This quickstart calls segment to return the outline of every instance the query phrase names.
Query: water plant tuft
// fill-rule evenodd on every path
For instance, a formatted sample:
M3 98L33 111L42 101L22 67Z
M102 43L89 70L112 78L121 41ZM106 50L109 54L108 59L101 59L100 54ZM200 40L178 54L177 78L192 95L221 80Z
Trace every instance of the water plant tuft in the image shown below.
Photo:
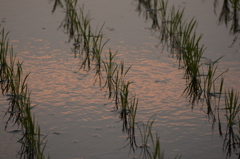
M4 116L8 118L5 125L5 131L10 121L13 125L17 125L20 130L18 131L22 133L22 137L17 141L22 145L18 153L20 158L35 159L45 159L44 152L46 144L42 142L46 139L46 136L42 138L40 126L36 123L34 115L31 113L31 109L35 106L31 106L30 93L27 83L28 73L24 77L22 66L23 62L16 61L16 57L13 52L13 47L9 48L8 40L7 37L8 33L5 33L4 28L0 32L2 38L0 41L0 59L1 65L0 70L1 85L2 95L7 95L9 102L9 106Z

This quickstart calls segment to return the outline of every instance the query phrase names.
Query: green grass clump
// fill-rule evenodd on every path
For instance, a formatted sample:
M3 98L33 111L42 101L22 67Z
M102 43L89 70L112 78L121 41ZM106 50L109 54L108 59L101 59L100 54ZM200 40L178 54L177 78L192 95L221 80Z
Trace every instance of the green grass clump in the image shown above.
M223 150L227 152L227 157L230 157L233 151L234 152L235 152L239 150L240 140L239 135L236 135L235 131L234 126L237 126L237 122L239 125L239 119L240 105L238 102L239 93L234 91L232 88L231 90L229 90L225 91L225 115L227 123L226 133L225 134L224 139ZM238 128L239 130L239 127Z
M160 142L160 138L158 134L156 133L154 138L154 134L152 130L152 127L155 120L154 118L155 114L148 119L148 120L146 124L144 122L136 124L139 130L141 138L142 144L139 146L137 147L141 149L141 152L139 157L141 157L145 159L164 159L164 153L161 149ZM176 156L175 159L179 159L182 157L180 156Z
M240 104L238 102L239 93L235 93L233 89L226 91L225 96L225 107L226 113L225 115L227 119L228 126L232 126L236 124L237 122L237 116L240 111Z
M9 46L7 37L8 33L6 35L3 28L0 32L2 38L0 41L0 60L1 64L0 71L1 84L2 94L8 96L9 104L8 110L6 111L5 116L9 116L6 122L5 129L6 130L9 123L10 122L17 125L21 130L22 136L18 142L21 143L21 147L18 153L20 158L33 159L44 159L44 151L46 144L43 144L43 140L47 137L46 136L41 140L41 133L40 126L36 125L35 119L31 112L32 107L30 100L30 94L27 83L28 74L24 76L23 74L22 63L18 61L16 63L16 57L13 52L13 48L9 48Z
M138 147L141 148L141 152L140 156L142 156L144 158L153 158L153 157L156 151L156 154L158 154L161 152L159 151L160 147L159 140L156 141L156 147L157 149L152 150L149 142L152 142L150 141L154 142L153 137L152 130L152 126L154 122L153 116L147 121L146 125L145 123L143 123L140 125L137 124L141 137L142 144ZM160 155L159 157L162 158L164 157ZM158 136L157 139L159 139ZM155 143L151 143L153 144Z
M95 32L93 29L91 25L91 15L89 11L85 14L84 6L85 5L83 5L78 8L77 5L77 0L65 0L65 17L59 28L63 28L64 32L69 35L69 39L68 42L74 41L73 42L73 48L72 50L74 54L74 56L79 58L80 60L80 70L88 71L92 70L96 70L95 77L95 82L93 83L99 82L100 87L102 87L102 78L103 62L102 55L104 46L106 45L109 40L104 41L102 30L104 26L104 23L100 28L96 27Z

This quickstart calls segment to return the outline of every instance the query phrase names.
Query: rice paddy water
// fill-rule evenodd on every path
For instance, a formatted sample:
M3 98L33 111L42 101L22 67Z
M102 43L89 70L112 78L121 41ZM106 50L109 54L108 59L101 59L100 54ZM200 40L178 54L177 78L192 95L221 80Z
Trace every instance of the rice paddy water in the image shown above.
M144 91L139 90L142 86L139 87L134 80L139 80L140 74L138 75L134 69L135 60L127 60L128 58L119 61L117 58L125 57L121 49L113 53L116 46L111 44L112 38L106 38L104 31L105 26L108 22L102 22L101 28L98 24L93 24L95 20L90 12L85 10L88 3L82 3L75 0L55 0L52 10L53 15L60 8L63 12L64 16L64 20L60 23L59 27L68 38L67 43L72 45L71 51L74 55L72 60L68 55L63 55L75 62L70 65L72 67L79 67L73 72L85 77L82 75L93 75L87 78L89 86L93 86L107 98L103 98L103 100L109 99L109 103L119 118L122 124L122 132L119 128L113 132L121 133L126 136L119 138L129 142L123 147L125 154L119 155L109 149L110 154L118 158L126 157L141 158L164 158L169 155L173 158L192 158L194 154L189 152L189 155L180 151L176 153L165 152L164 145L165 141L161 141L165 131L161 126L161 122L165 120L163 117L170 119L171 111L166 116L162 113L166 111L164 108L166 103L162 101L160 108L153 108L152 112L146 107L142 107L141 104L146 104L152 109L151 103L141 102L141 99L145 100L148 98L141 95ZM212 158L228 158L235 157L239 158L239 134L240 130L238 113L240 105L238 101L238 89L228 89L225 78L227 78L230 67L218 70L224 56L215 57L214 61L204 61L207 48L202 40L205 34L198 33L198 18L186 16L187 7L177 9L176 5L169 7L170 1L161 0L135 1L138 13L144 15L146 20L152 19L151 32L162 48L157 50L162 54L167 53L176 60L177 68L172 67L180 72L181 76L178 75L178 80L184 81L182 86L178 86L181 100L186 99L185 103L191 105L190 110L194 111L198 107L206 116L212 128L206 131L214 134L215 125L218 125L218 133L222 142L222 149L225 154L217 153L213 153ZM9 106L5 114L6 121L5 130L7 130L10 122L18 127L17 131L21 132L21 136L18 141L21 145L19 149L17 157L22 158L44 158L49 155L56 159L58 154L53 154L53 147L48 145L45 141L48 135L42 135L42 128L37 123L31 110L38 109L42 110L40 101L37 107L31 105L29 86L27 80L32 74L23 75L23 67L26 62L16 62L16 58L13 47L9 47L8 35L3 27L1 33L1 82L2 94L9 97ZM223 9L220 15L219 22L222 22L225 14L225 25L231 20L230 15L229 2L233 10L233 23L230 30L232 34L236 35L233 41L232 46L238 41L239 27L237 14L239 11L239 0L233 1L224 1ZM98 153L106 151L89 151L91 154L83 152L72 151L71 156L79 156L85 158L109 158L108 155ZM89 100L80 97L80 101L73 99L79 102L86 101L94 101L96 97L92 98L79 91L74 91L77 97L82 96ZM85 141L81 137L81 141L73 140L73 143L83 144L91 139ZM81 124L91 119L80 118L78 123ZM74 109L85 110L90 109L84 106L83 109L78 106L73 106ZM82 125L79 133L87 131L86 126ZM178 112L187 111L188 107L181 107ZM107 112L106 120L110 115L112 119L118 119L118 117L114 117ZM59 135L64 133L54 131L52 134ZM218 1L214 1L215 12L216 10ZM92 137L102 137L98 134L93 134ZM120 147L121 143L114 143L116 147ZM67 117L67 120L60 124L73 120ZM78 88L83 89L81 82ZM227 132L222 132L225 127ZM173 105L173 101L167 105ZM145 118L145 122L139 120ZM166 126L173 124L168 122ZM112 146L111 142L106 144ZM46 152L48 147L52 148ZM91 1L94 5L97 2ZM149 113L142 113L147 110ZM96 128L97 131L103 128ZM65 149L66 154L70 153ZM174 149L172 145L169 149ZM125 152L127 148L130 152ZM82 147L83 150L88 147ZM161 66L156 69L160 70ZM154 93L157 91L150 90ZM40 117L40 121L44 119ZM60 148L61 146L53 146ZM61 113L68 114L69 112ZM108 29L111 31L115 29Z

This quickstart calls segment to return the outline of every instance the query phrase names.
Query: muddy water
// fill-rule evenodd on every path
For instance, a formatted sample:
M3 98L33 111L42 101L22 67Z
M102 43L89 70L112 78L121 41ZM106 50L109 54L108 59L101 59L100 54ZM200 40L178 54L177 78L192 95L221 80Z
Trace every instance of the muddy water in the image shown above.
M128 143L126 134L122 133L122 125L117 112L113 109L114 105L104 96L105 92L99 90L98 85L93 85L94 79L94 72L79 71L79 60L75 58L71 52L72 43L67 43L69 37L58 28L64 17L64 13L60 7L52 14L53 1L26 0L16 1L3 0L0 9L1 26L10 31L9 38L19 59L24 62L24 69L26 73L31 72L28 82L32 93L31 97L32 103L38 105L33 111L44 134L48 134L46 152L52 159L67 158L71 159L80 158L86 159L101 158L128 158L137 157L139 150L134 154L129 152L129 146L125 147ZM127 1L107 0L101 1L89 0L84 2L86 11L90 9L93 25L105 23L103 31L110 40L106 46L105 51L110 47L114 51L118 51L118 60L124 60L127 66L133 65L127 77L133 81L131 92L135 93L139 99L139 105L137 117L137 121L147 121L153 114L157 114L153 128L161 135L161 146L165 153L166 158L173 158L177 155L182 155L182 158L190 159L195 158L226 158L222 150L223 141L219 136L217 126L212 132L212 123L201 109L201 106L191 109L187 99L180 96L185 88L185 82L182 78L184 73L178 67L176 60L170 56L167 51L161 52L162 48L157 38L152 36L151 21L147 20L136 11L137 1ZM219 73L229 67L224 87L239 89L240 79L240 55L239 40L231 47L234 37L229 34L229 29L222 25L218 25L218 15L214 13L213 2L197 0L173 1L169 1L169 6L174 5L179 8L186 7L185 16L190 18L194 16L199 22L197 32L204 34L202 42L207 48L204 55L208 59L214 60L224 55L219 64ZM20 145L15 143L19 135L3 131L5 118L1 123L2 131L0 131L1 137L0 158L15 158ZM6 98L1 97L1 116L3 116L7 106ZM137 141L140 145L139 133L137 133ZM9 130L17 129L10 126Z

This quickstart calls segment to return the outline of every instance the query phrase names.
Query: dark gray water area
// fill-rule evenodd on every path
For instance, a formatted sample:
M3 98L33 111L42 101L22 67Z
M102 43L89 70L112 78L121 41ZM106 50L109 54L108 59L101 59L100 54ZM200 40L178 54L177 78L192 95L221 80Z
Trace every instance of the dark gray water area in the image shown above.
M19 60L24 62L23 69L25 73L29 73L28 84L31 91L31 101L36 107L32 110L43 134L47 135L47 145L44 153L54 159L110 159L137 158L141 149L129 153L130 149L127 138L128 134L122 132L122 123L119 117L118 110L114 109L114 104L105 96L105 90L100 90L98 84L94 84L95 71L79 71L80 60L74 56L71 50L73 43L68 43L68 35L59 27L65 16L64 8L59 7L52 13L55 0L2 0L0 7L0 24L6 31L10 31L8 37ZM145 8L142 13L137 12L138 0L101 0L78 1L80 7L84 2L84 10L91 12L92 24L94 28L105 23L102 31L105 39L110 39L102 51L107 52L110 47L113 52L117 52L117 60L124 60L126 67L133 65L128 73L127 78L132 81L131 90L139 99L136 122L146 121L155 114L155 121L153 125L153 133L157 132L160 136L161 146L166 158L173 158L177 155L182 155L183 159L225 159L227 153L223 151L224 137L220 137L217 124L213 127L212 121L205 112L204 106L200 104L192 109L187 97L181 96L186 86L186 82L183 78L184 72L178 68L178 62L163 46L156 37L157 33L151 28L152 24L151 19L144 16ZM198 22L196 32L203 35L201 42L206 48L202 59L206 61L215 60L222 56L218 63L218 73L228 70L225 77L224 88L232 88L240 92L240 35L230 33L231 22L228 26L219 23L218 19L221 11L223 0L218 0L218 5L214 8L214 1L194 0L169 0L169 9L173 4L176 9L185 7L184 18L190 18L195 17ZM20 146L17 140L21 137L19 132L9 132L18 128L9 125L7 131L4 130L6 119L4 113L8 106L7 97L3 96L0 99L0 115L1 119L0 126L0 159L15 159ZM226 132L225 112L221 111L223 133ZM136 142L140 145L142 141L136 127ZM238 158L234 151L230 158ZM220 108L224 108L224 100L221 101ZM239 135L237 128L235 133Z

